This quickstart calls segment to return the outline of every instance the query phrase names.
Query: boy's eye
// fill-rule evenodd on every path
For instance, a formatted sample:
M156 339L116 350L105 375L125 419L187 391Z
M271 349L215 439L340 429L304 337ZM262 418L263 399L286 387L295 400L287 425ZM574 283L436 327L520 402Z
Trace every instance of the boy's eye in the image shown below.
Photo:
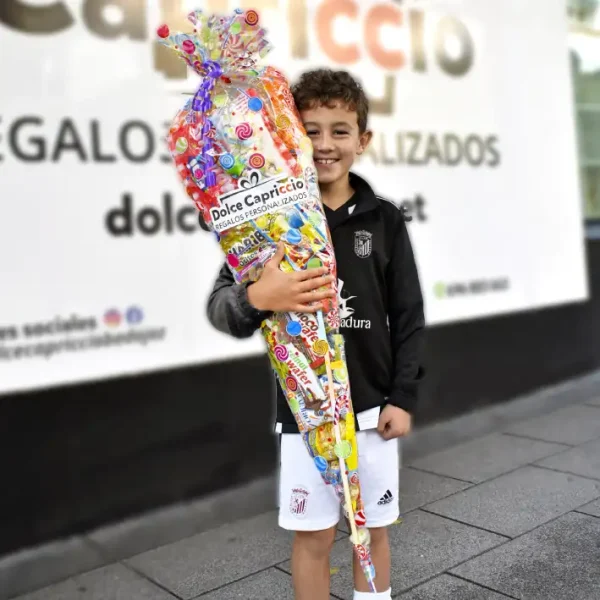
M347 131L343 130L337 130L333 132L337 135L347 135L348 133Z
M317 131L313 130L308 130L307 133L307 135L317 135L318 133Z

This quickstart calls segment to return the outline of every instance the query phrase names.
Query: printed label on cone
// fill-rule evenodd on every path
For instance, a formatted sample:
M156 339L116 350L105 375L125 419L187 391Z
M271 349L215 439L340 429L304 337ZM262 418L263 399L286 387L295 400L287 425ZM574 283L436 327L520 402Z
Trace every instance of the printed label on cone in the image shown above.
M297 203L308 199L303 180L283 174L273 177L262 179L259 171L252 171L248 177L239 179L239 187L236 191L221 195L218 199L219 205L210 209L211 218L214 228L218 233L250 221L262 215L279 211L287 206L292 206Z

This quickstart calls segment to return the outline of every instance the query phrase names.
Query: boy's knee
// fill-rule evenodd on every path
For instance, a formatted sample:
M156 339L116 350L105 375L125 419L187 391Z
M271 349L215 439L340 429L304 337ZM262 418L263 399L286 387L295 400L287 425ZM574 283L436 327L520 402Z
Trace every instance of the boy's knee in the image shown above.
M335 541L336 531L336 527L324 530L312 531L295 531L295 541L302 549L307 551L313 556L328 556L330 553Z

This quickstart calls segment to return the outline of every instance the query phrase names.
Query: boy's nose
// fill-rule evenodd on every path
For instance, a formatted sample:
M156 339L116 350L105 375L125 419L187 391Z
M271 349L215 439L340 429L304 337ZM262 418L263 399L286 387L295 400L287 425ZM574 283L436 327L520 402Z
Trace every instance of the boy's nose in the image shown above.
M330 151L334 149L333 142L332 138L324 133L318 138L316 146L320 152L325 152Z

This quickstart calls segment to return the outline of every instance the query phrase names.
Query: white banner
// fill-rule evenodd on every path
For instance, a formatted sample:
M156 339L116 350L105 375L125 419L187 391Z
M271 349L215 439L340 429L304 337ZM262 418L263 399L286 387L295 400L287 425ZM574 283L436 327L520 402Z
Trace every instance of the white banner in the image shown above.
M180 60L155 43L157 26L167 21L173 30L190 26L184 16L191 8L228 12L238 6L257 9L276 49L268 60L294 80L302 70L324 65L347 69L361 78L372 100L373 145L355 168L382 194L403 205L412 219L409 225L425 294L427 323L432 325L585 300L587 292L564 0L415 0L408 2L349 0L255 0L251 2L179 2L175 0L1 0L0 5L0 199L0 228L2 292L0 299L0 393L226 359L264 352L260 336L242 342L215 332L205 317L206 301L223 256L214 236L199 229L196 210L184 194L164 144L167 124L197 83Z

